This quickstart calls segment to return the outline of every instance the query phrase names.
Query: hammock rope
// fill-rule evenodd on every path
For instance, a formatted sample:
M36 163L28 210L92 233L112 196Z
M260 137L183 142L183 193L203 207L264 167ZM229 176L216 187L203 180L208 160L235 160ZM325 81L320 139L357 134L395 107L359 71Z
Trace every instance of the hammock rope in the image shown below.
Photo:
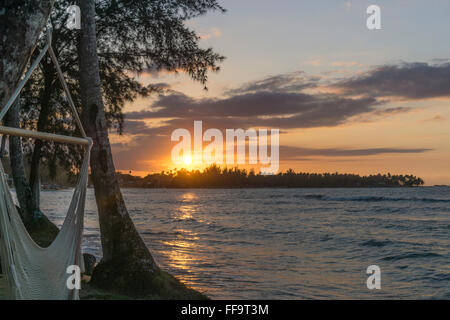
M79 299L78 289L68 289L67 280L71 275L66 272L68 267L74 265L79 266L82 272L84 271L84 262L81 249L86 192L88 180L89 163L92 141L86 134L84 130L58 62L51 45L51 33L48 32L46 45L33 63L0 113L0 121L2 120L19 95L31 75L46 53L48 53L56 68L59 80L64 89L67 100L71 108L82 138L61 135L9 127L0 126L0 134L18 136L65 143L77 144L86 146L86 150L78 179L65 220L56 238L49 247L43 248L36 244L27 231L17 210L5 177L3 166L0 161L0 254L3 272L6 280L7 296L11 299Z

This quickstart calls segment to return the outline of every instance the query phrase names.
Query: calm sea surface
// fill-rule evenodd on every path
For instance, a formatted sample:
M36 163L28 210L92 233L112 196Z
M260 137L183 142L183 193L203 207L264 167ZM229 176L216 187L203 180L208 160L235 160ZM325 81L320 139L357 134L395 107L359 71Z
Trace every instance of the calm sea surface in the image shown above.
M130 213L140 233L159 264L190 286L206 292L212 298L239 299L388 298L450 299L450 188L439 187L408 189L166 189L124 189L123 194ZM93 190L89 188L86 209L84 251L101 256L98 222ZM42 209L55 222L61 225L73 190L42 192ZM368 266L374 264L381 268L381 290L369 291L366 284Z

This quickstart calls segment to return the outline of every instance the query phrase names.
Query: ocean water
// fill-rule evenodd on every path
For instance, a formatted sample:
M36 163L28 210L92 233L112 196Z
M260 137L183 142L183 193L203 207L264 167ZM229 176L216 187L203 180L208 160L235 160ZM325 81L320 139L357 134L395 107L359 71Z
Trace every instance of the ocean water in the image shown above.
M418 188L293 189L122 189L129 212L145 242L160 265L190 286L200 290L215 299L450 299L450 188L440 187ZM88 189L83 250L100 257L101 249L96 208L93 190ZM73 190L42 191L42 209L57 224L61 224ZM366 285L368 265L378 265L381 270L381 290L369 290Z

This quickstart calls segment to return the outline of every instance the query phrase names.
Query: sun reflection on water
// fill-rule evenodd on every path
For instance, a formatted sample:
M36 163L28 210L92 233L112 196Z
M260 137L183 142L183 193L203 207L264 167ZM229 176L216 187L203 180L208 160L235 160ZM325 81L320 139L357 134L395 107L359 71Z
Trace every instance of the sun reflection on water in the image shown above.
M192 286L193 276L191 273L194 265L199 263L201 259L197 253L199 249L198 242L200 239L199 234L183 224L183 227L175 229L176 234L176 238L168 240L163 242L167 249L162 253L166 256L168 267L175 269L182 270L181 274L178 274L178 278L187 284ZM186 192L179 196L179 206L173 211L173 217L181 223L181 221L186 220L193 219L198 211L197 196L194 192Z
M183 271L177 275L178 278L189 286L193 287L197 280L196 276L192 273L194 265L199 263L201 259L195 252L198 250L198 246L195 242L200 239L196 233L186 229L176 229L177 235L177 239L162 242L167 246L168 249L162 253L167 257L168 268L175 269Z
M168 258L168 263L171 268L186 270L190 270L190 267L193 262L198 259L193 258L191 251L195 246L195 244L189 241L179 240L175 240L171 241L165 241L164 244L168 246L170 249L164 253Z
M181 201L184 205L180 205L178 209L175 212L175 218L181 220L192 219L193 215L196 211L197 205L191 203L193 202L197 199L197 195L196 194L191 192L186 192L188 193L184 193L181 197Z
M197 195L195 193L191 192L187 192L182 195L182 201L184 202L188 202L194 200L198 199L197 198Z

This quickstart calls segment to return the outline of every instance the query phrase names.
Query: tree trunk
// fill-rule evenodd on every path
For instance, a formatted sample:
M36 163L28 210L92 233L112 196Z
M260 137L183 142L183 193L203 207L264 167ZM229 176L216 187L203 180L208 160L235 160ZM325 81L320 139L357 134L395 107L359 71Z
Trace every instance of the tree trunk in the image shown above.
M54 0L31 0L27 1L15 0L7 0L2 2L0 9L1 13L0 20L0 105L2 108L13 93L17 86L35 47L39 36L47 20L53 5ZM10 137L10 155L13 175L18 197L23 205L22 212L22 216L26 224L31 221L36 206L31 196L31 190L26 180L25 169L23 163L22 149L20 139L15 137ZM18 98L16 104L12 109L8 116L10 125L18 127Z
M3 108L15 90L26 67L33 51L36 46L38 38L48 18L55 0L3 0L0 5L0 108ZM47 246L54 238L58 232L58 228L45 217L31 224L34 211L36 207L31 196L31 190L27 181L24 166L20 138L10 136L10 155L14 181L18 197L22 198L22 206L26 208L20 211L26 211L23 215L24 221L31 236L42 246ZM19 108L17 99L16 104L8 114L6 120L13 126L18 126L18 114Z
M80 33L79 45L80 83L82 106L82 119L87 135L93 139L93 145L91 153L91 175L95 190L96 203L98 208L103 254L103 259L95 269L91 280L93 284L105 289L112 289L127 294L141 294L150 293L155 271L160 271L154 260L134 226L126 207L119 187L112 156L108 134L102 95L96 41L95 5L93 0L80 0L81 18L82 25Z
M6 155L6 144L7 136L5 135L3 135L1 139L3 140L1 140L0 153L0 159L4 158Z
M20 213L27 230L36 243L43 247L49 246L56 237L59 231L58 227L51 222L44 214L38 219L36 219L34 213L39 211L39 195L33 197L31 188L27 180L23 156L21 138L14 136L10 136L9 140L10 162L12 174L17 196L20 206ZM5 121L6 125L13 127L19 127L20 98L18 98L7 114Z
M49 117L52 111L51 108L51 104L52 92L54 84L54 80L57 77L55 68L52 62L47 63L45 59L41 62L44 78L44 88L39 102L41 107L37 124L37 131L46 131L49 123ZM44 146L44 141L37 139L34 144L33 152L31 157L29 181L33 196L39 208L39 195L40 185L39 172L41 156L41 151ZM53 50L57 51L54 47Z
M31 224L33 217L33 213L38 209L33 197L31 189L26 177L26 173L23 156L21 138L14 136L9 136L9 142L10 164L17 196L21 208L20 212L22 216L22 219L26 225ZM20 97L18 97L16 101L7 114L5 121L5 125L12 127L19 127L19 123Z
M0 107L3 107L14 91L23 73L31 55L37 43L38 38L47 20L55 0L3 0L0 5L0 99Z
M46 65L44 68L45 86L42 98L41 97L40 102L41 108L37 124L37 131L45 131L47 128L50 111L51 87L53 82L51 78L55 76L54 69L50 66ZM39 171L42 147L44 146L44 141L37 139L34 144L34 147L31 159L30 168L29 184L31 188L34 200L39 208L39 192L40 186Z

